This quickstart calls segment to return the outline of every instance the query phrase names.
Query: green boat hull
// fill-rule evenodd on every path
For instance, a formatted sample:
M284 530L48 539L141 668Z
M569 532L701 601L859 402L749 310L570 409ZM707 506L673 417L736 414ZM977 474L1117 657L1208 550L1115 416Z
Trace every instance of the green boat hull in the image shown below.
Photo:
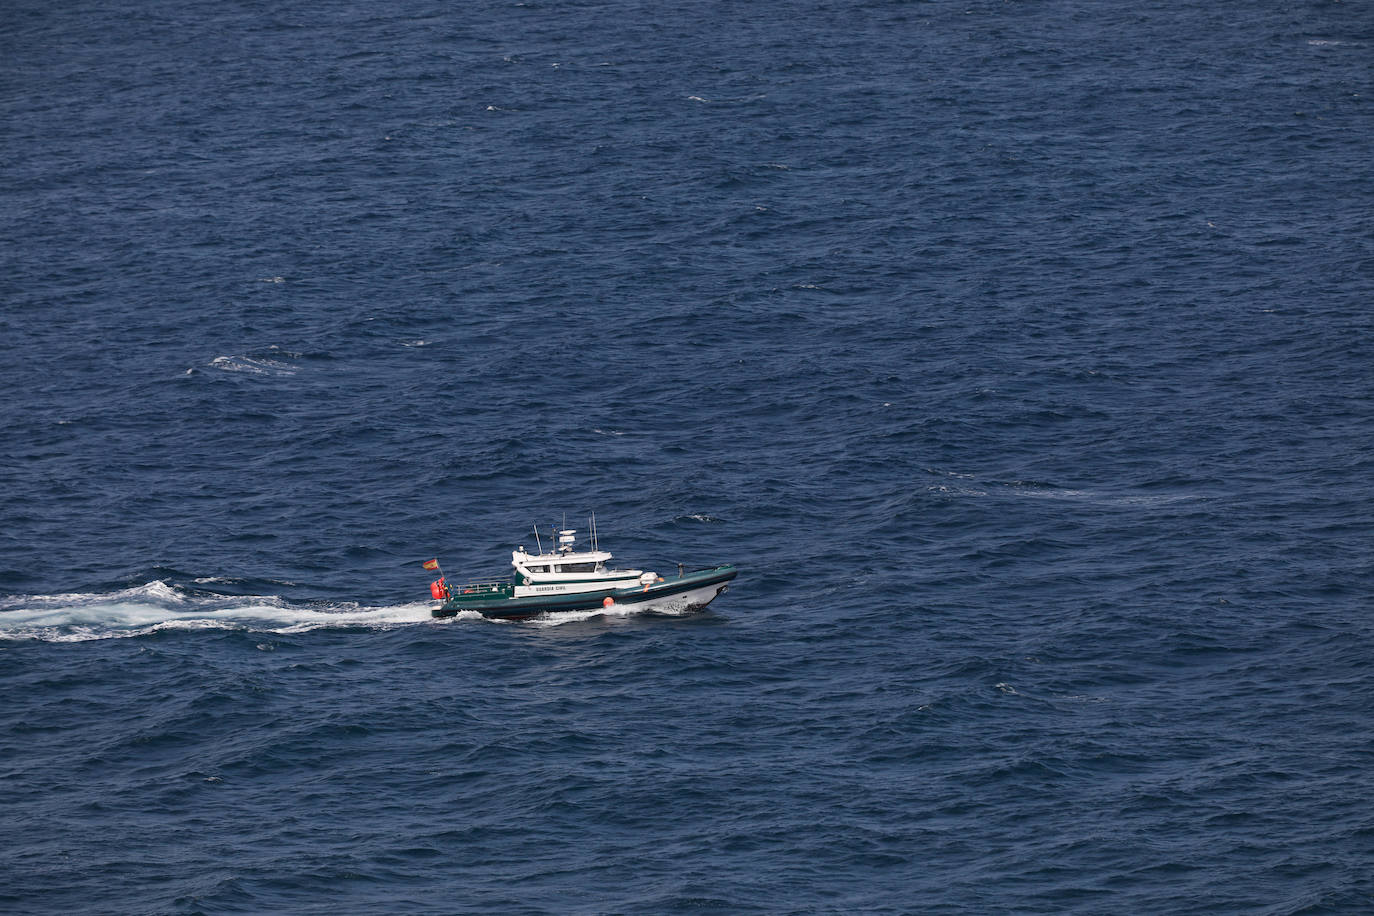
M474 611L488 618L503 619L526 619L550 613L579 612L614 609L677 610L704 606L720 594L737 575L737 570L732 564L684 573L676 577L662 579L649 585L566 594L545 595L515 598L512 586L495 586L472 592L455 594L431 612L435 618L453 617L461 612Z

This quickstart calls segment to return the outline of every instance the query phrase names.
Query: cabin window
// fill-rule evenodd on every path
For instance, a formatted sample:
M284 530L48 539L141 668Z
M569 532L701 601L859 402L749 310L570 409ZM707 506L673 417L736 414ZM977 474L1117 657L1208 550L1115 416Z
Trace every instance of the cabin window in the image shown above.
M528 566L526 571L533 573L546 573L550 570L547 565L539 565L537 566Z
M557 567L557 571L563 573L579 573L594 572L596 565L594 562L585 562L581 563L573 563L563 564Z

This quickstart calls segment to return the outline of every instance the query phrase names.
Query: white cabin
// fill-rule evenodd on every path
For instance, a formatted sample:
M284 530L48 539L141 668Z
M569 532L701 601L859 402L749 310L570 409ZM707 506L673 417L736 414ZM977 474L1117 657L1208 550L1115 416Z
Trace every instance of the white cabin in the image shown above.
M514 598L544 595L568 594L634 587L654 582L658 578L655 573L629 569L608 569L606 563L612 559L611 553L595 549L577 552L574 548L576 529L563 529L558 532L558 548L555 552L530 554L522 547L512 552Z

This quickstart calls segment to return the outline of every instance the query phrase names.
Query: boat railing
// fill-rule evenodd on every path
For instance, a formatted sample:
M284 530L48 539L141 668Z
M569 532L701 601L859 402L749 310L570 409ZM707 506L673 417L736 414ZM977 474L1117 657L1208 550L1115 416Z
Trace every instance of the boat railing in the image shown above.
M685 569L682 564L679 564L680 575L687 574L692 574L700 572L711 571L721 569L731 564L722 564L698 567L693 569Z
M454 593L468 594L500 593L510 589L510 583L502 580L485 580L466 583Z

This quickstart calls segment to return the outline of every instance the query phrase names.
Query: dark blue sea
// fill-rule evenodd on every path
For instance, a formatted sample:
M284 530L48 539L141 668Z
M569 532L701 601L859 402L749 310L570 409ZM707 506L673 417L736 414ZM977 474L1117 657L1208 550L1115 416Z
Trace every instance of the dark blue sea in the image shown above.
M0 11L0 911L16 914L851 914L1356 914L1374 909L1374 7L1349 0L850 0L663 3L566 0L370 3L9 0ZM431 618L430 557L456 582L508 574L510 550L591 516L617 562L658 571L734 562L740 577L709 608L671 615L620 611L509 622Z

